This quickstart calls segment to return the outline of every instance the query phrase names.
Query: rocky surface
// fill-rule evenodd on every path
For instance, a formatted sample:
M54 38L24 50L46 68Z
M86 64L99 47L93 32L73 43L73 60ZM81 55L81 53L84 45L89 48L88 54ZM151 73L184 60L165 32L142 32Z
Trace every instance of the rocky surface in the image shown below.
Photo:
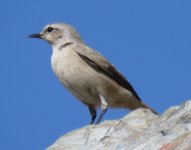
M171 107L160 116L155 115L148 110L144 109L139 109L134 111L130 113L126 116L119 120L111 121L105 121L98 125L90 125L69 133L65 135L60 138L51 146L46 150L191 150L191 101L188 101L179 106Z

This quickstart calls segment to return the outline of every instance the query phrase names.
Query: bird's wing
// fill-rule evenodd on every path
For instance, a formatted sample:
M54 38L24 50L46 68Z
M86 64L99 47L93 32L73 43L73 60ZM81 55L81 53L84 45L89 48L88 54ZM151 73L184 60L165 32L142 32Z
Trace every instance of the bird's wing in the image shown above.
M141 100L138 95L135 91L132 86L119 71L116 70L114 66L109 63L103 56L89 47L88 47L83 44L76 44L73 48L73 49L88 65L97 71L100 71L98 72L102 73L107 76L113 80L118 84L129 91L140 101L142 101Z

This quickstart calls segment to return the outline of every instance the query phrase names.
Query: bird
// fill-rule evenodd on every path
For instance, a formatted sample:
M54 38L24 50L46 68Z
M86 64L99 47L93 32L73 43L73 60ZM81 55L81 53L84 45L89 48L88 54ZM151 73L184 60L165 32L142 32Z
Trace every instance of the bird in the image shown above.
M127 79L103 56L98 52L92 48L86 45L75 28L68 24L64 23L52 23L54 24L49 24L44 27L41 32L29 35L29 38L39 38L44 40L48 42L52 47L51 66L53 71L62 84L79 100L88 107L91 117L90 125L94 123L97 117L97 119L95 124L99 124L102 118L108 109L109 108L126 108L132 110L140 108L145 108L151 110L154 114L158 115L158 113L144 103ZM97 116L97 109L101 108L101 111L98 117Z

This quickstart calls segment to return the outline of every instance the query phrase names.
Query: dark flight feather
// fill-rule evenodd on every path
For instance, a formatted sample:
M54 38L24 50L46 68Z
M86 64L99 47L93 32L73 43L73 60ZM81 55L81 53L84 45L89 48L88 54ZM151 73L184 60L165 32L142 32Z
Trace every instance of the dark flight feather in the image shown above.
M140 101L141 101L140 97L138 95L135 91L130 83L126 80L124 76L119 73L112 65L110 65L106 67L98 65L97 63L86 56L83 55L77 52L78 55L91 67L97 71L99 71L99 72L104 74L112 79L117 83L124 88L128 90Z

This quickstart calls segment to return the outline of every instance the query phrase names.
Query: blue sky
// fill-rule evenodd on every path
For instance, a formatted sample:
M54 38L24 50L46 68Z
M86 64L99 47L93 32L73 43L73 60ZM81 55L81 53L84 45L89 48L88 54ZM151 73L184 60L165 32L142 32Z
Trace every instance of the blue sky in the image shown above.
M140 0L130 1L125 0L117 1L102 0L92 1L56 0L26 1L22 0L14 1L1 1L0 10L1 23L0 27L1 39L1 55L0 64L1 68L0 89L0 116L1 120L0 127L0 145L1 149L6 150L18 149L19 150L39 150L44 149L54 142L57 138L64 134L87 125L91 119L87 108L73 97L60 83L52 72L50 64L50 59L52 51L50 46L46 42L39 40L26 38L29 34L39 32L45 24L59 22L64 22L73 25L87 44L101 53L124 74L134 87L145 103L152 107L157 111L161 113L170 106L178 105L191 97L191 64L190 60L191 54L191 1L185 0L154 1L148 0L144 1ZM120 109L110 109L102 120L118 119L130 112L128 110Z

